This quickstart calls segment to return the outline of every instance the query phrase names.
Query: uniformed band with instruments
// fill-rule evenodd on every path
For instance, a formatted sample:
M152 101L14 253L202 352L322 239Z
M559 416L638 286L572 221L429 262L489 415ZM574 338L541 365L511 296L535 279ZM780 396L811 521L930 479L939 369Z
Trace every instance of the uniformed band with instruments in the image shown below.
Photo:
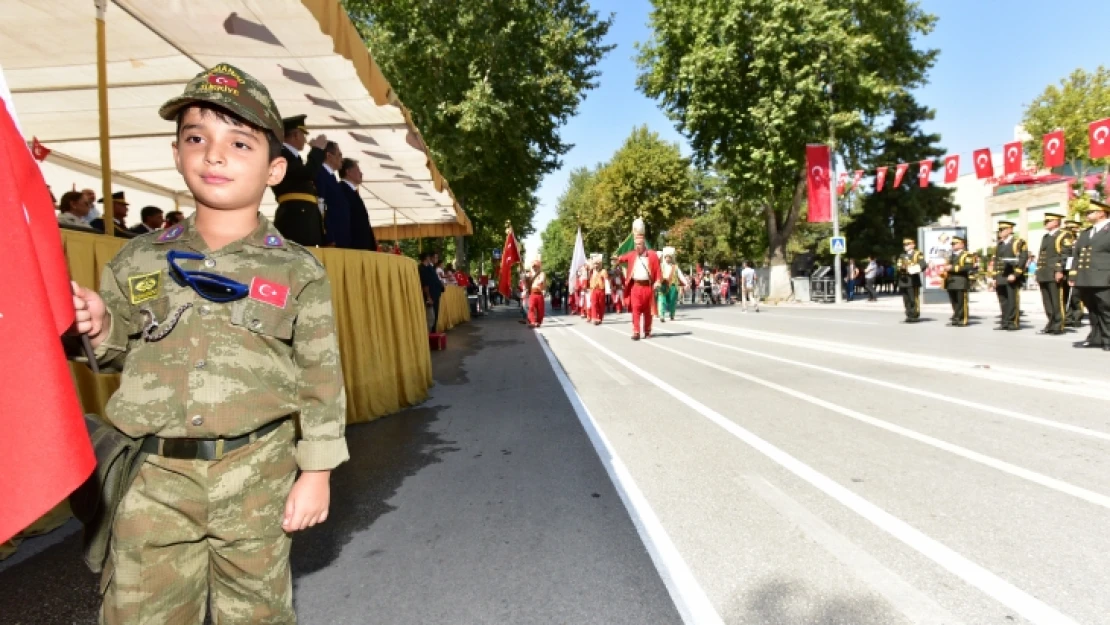
M1044 217L1045 234L1041 242L1034 278L1038 283L1047 323L1037 334L1064 335L1067 328L1080 328L1084 308L1089 316L1090 330L1085 340L1073 344L1078 348L1099 348L1110 352L1110 205L1092 199L1086 217L1089 226L1081 231L1082 224L1059 213L1046 213ZM1029 255L1027 242L1013 233L1015 222L999 221L996 250L987 267L986 274L995 279L995 290L1000 306L1000 322L996 330L1015 331L1020 329L1020 294L1029 277L1025 272ZM964 327L968 325L968 296L977 273L975 256L966 250L967 241L960 237L953 237L951 254L940 273L953 310L948 326ZM898 277L906 311L906 322L916 322L920 316L920 290L924 259L912 239L904 239L904 252L898 259Z

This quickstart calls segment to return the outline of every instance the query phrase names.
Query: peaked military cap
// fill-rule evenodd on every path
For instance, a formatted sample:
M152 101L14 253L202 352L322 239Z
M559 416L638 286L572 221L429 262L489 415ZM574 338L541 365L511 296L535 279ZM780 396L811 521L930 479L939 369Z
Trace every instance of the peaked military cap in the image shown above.
M306 124L306 115L302 114L282 119L284 132L288 132L299 129L307 133L308 131Z
M903 241L903 245L910 244L916 244L915 240L911 238L904 238Z
M1092 211L1099 210L1106 212L1110 212L1110 206L1098 200L1090 199L1090 207L1088 208L1088 212Z
M957 242L957 241L966 245L967 242L965 238L957 236L952 237L952 242Z
M167 101L159 110L160 117L167 120L174 120L181 109L193 103L204 102L215 105L280 138L284 135L282 120L277 108L266 87L249 74L227 63L221 63L196 75L186 86L183 94Z
M1016 226L1016 222L1006 220L998 221L998 229L1000 230L1006 228L1012 228Z
M1066 217L1064 215L1057 213L1045 213L1044 218L1043 216L1043 221L1058 220L1062 220Z
M112 193L112 202L121 202L125 204L129 204L128 203L125 198L125 191L120 191ZM104 198L98 199L98 203L104 203Z

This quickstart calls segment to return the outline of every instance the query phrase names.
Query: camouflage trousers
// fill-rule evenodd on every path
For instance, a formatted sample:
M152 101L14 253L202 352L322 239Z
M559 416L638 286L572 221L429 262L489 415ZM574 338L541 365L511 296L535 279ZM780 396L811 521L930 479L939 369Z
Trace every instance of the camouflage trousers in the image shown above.
M234 451L218 461L186 460L149 456L120 504L113 526L109 559L101 581L103 600L100 618L102 625L133 624L202 625L208 605L215 625L242 623L295 623L289 558L291 538L280 528L286 500L295 478L294 427L290 421L256 442Z

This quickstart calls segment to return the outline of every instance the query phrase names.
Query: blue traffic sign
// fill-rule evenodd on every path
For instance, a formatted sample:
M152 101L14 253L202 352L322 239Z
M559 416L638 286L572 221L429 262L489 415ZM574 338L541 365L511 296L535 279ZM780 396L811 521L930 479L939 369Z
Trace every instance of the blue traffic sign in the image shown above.
M847 253L846 241L845 237L830 237L830 252L836 255Z
M492 254L492 259L496 261L496 260L500 260L502 252L500 249L493 249Z

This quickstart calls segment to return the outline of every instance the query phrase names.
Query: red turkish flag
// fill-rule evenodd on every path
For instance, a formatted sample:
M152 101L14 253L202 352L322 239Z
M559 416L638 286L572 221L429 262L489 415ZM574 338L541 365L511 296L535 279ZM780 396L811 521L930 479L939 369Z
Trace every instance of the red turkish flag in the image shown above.
M512 273L512 266L521 261L516 240L511 228L507 235L502 254L498 284L498 291L507 299L511 298L513 280Z
M906 163L899 163L896 168L895 178L893 184L893 188L899 188L901 184L903 178L907 170L909 165Z
M919 186L923 188L927 187L929 184L933 166L933 162L930 160L923 160L919 162L919 171L918 175L919 181Z
M1044 135L1043 140L1043 159L1045 168L1050 168L1063 166L1065 162L1065 140L1064 131L1060 130Z
M33 136L31 151L35 159L41 162L47 158L52 151L41 144L37 138Z
M249 298L283 309L287 306L288 298L290 287L276 282L272 282L255 276L251 281Z
M984 148L973 152L973 160L977 179L984 179L993 177L994 173L991 153L989 148Z
M829 146L812 144L806 146L807 176L807 222L830 222L832 218L832 201L830 196L831 156Z
M956 182L959 174L959 155L950 155L945 158L945 175L944 182L947 184L952 184Z
M1090 158L1095 159L1110 157L1110 118L1106 118L1089 124L1090 153Z
M1004 173L1007 175L1015 175L1021 173L1023 158L1023 147L1021 141L1016 141L1004 145Z
M0 262L5 277L0 293L0 379L0 416L3 420L3 433L0 437L0 493L4 494L0 511L0 543L7 540L42 516L84 482L96 463L59 336L74 323L72 293L53 205L40 171L16 127L5 102L0 99Z
M888 167L877 167L876 188L876 192L882 192L885 181L887 175Z
M863 176L864 172L863 170L855 170L853 178L852 190L854 191L857 189L860 182Z
M837 188L837 196L842 195L845 193L847 186L848 176L847 172L842 172L838 175Z

